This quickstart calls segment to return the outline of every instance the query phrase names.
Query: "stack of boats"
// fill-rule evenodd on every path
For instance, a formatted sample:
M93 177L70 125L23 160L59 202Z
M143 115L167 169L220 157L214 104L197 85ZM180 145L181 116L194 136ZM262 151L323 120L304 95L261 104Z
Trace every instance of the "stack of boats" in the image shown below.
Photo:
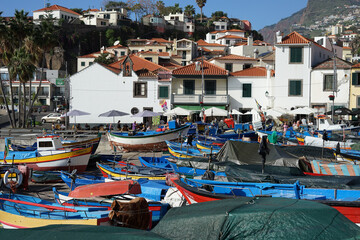
M37 170L61 170L61 179L69 188L68 193L53 188L55 202L44 201L38 198L17 194L1 193L0 198L0 221L5 228L29 228L57 224L110 225L109 217L120 214L112 212L118 205L131 217L139 218L139 214L147 219L142 210L137 213L132 212L134 199L145 199L147 214L151 212L148 227L159 238L179 238L180 231L186 239L203 239L212 236L234 238L241 236L263 238L271 231L275 239L287 232L288 236L306 237L309 231L325 238L331 238L341 236L348 238L360 236L360 229L356 225L360 225L360 171L355 164L359 153L353 150L331 148L289 144L283 144L288 141L293 143L308 133L291 133L278 143L268 144L269 153L266 157L265 170L261 167L262 159L258 152L259 148L258 136L267 135L280 139L283 133L246 131L246 135L238 131L213 136L197 135L182 141L190 126L186 125L175 129L130 134L108 132L107 136L110 144L125 151L167 150L169 154L161 157L139 156L140 166L127 162L117 161L96 162L97 172L84 173L87 163L78 159L91 154L91 148L66 148L58 137L37 138L37 150L23 150L24 146L12 146L13 151L5 156L7 162L15 164L24 163L25 155L19 152L28 152L28 166ZM51 155L65 154L62 160L51 162ZM258 216L269 216L265 222L259 218L256 225L251 223ZM340 157L347 162L346 167L338 166ZM280 222L286 228L277 228ZM232 228L223 229L226 224ZM203 228L203 235L198 235ZM291 134L295 138L289 140ZM128 208L121 207L130 204ZM337 232L340 225L342 230Z

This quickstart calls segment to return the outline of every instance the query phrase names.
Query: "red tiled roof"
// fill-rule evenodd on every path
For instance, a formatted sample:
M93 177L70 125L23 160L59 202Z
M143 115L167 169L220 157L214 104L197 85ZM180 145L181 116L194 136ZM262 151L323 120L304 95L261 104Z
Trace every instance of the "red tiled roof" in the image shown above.
M155 55L159 55L159 53L158 52L148 51L141 51L137 53L139 54L138 55L142 54Z
M209 32L212 34L220 33L233 32L246 32L244 30L236 29L232 29L228 30L215 31Z
M251 67L253 68L248 68L243 70L231 73L231 76L235 76L252 77L266 77L267 75L267 69L264 67ZM274 70L271 70L271 75L274 76Z
M354 65L353 64L352 68L360 68L360 63L358 63Z
M350 47L343 47L343 49L349 50L353 49Z
M110 49L117 48L128 48L120 44L119 44L117 45L116 45L108 47L106 47Z
M120 74L121 70L107 65L99 63L100 65L115 73L116 74Z
M282 39L282 42L278 43L279 45L284 44L307 44L312 43L317 46L324 49L329 51L331 52L330 50L324 47L317 43L312 40L305 37L295 31L294 31Z
M155 41L161 43L174 43L171 41L169 41L162 38L153 38L150 40Z
M221 60L248 60L257 61L257 59L248 57L242 56L231 54L229 55L228 55L222 57L218 57L214 59Z
M235 39L240 39L247 40L247 38L238 36L236 35L226 35L217 39L230 39L228 38Z
M332 58L330 58L326 60L317 65L318 66L313 67L313 69L334 69L334 59ZM339 58L336 58L336 68L339 69L350 69L351 67L351 63Z
M208 62L209 61L204 61L204 66L203 71L204 69L204 75L217 75L224 76L228 75L227 70L224 69ZM192 64L179 68L173 71L173 75L195 75L200 76L202 75L202 71L201 70L199 71L195 70L195 64L197 63L192 63ZM202 68L201 63L200 61L200 69Z
M160 55L158 56L167 57L171 55L167 52L159 52L158 54Z
M99 56L96 56L101 54L101 51L97 51L99 52L96 52L89 54L81 56L76 57L78 58L96 58ZM111 54L108 52L108 51L103 51L103 53Z
M44 8L37 10L33 11L35 12L48 11L54 11L58 10L66 12L77 15L82 15L69 9L68 8L57 5L52 5L52 6Z
M312 41L304 37L295 31L291 33L283 38L281 42L277 44L307 44L311 42L313 42Z
M168 71L170 70L166 68L137 56L133 54L129 56L133 63L133 69L135 72L140 70L142 69L146 69L152 72L160 70L164 71ZM109 65L109 66L117 69L121 69L122 68L122 64L126 57L126 56L120 60L116 62Z
M208 43L201 39L202 40L198 40L197 42L198 46L212 46L217 47L215 46L222 47L226 47L226 45L219 44L215 43Z

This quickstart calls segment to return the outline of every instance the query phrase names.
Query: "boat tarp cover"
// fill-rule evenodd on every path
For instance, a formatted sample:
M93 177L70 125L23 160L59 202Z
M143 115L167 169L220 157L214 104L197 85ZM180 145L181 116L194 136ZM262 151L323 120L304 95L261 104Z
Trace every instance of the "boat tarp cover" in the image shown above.
M221 162L230 161L240 165L255 164L262 165L262 159L258 152L259 147L259 143L249 143L237 141L227 141L221 149L217 155L217 160ZM268 147L270 151L269 155L266 156L266 164L279 166L298 167L299 169L299 159L296 157L291 155L279 148L274 145L268 144Z
M179 208L172 208L152 231L152 232L170 239L204 239L208 240L217 239L325 239L354 239L360 237L360 228L336 210L326 205L310 201L280 198L245 198L222 200L194 204Z
M15 159L20 160L32 158L36 158L37 156L37 150L33 151L9 151L8 156L7 154L6 160L10 160L14 158ZM0 159L3 159L4 157L4 152L0 152Z
M266 165L264 170L264 174L262 174L262 165L233 165L228 166L225 171L228 181L233 182L266 182L286 184L294 184L297 180L301 185L305 185L306 187L319 188L351 189L360 189L360 177L356 176L313 176L305 175L300 169L292 167L274 166L270 166Z
M154 233L147 231L128 228L123 227L103 226L96 226L74 225L50 225L50 226L28 229L18 229L14 230L10 229L0 229L0 239L14 239L31 240L35 239L39 240L58 239L66 239L89 240L93 240L126 239L140 239L159 240L166 239Z

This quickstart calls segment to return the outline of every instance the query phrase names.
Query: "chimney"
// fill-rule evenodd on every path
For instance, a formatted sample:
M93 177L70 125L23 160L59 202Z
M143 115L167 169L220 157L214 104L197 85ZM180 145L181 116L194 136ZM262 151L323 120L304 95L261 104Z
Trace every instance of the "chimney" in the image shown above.
M248 43L247 44L248 46L252 46L253 44L253 37L250 35L247 40Z
M282 40L282 36L280 31L277 31L276 34L276 43L280 43Z
M200 66L200 62L198 61L196 61L195 64L195 71L200 71L201 70Z
M256 47L256 49L254 49L254 58L257 59L258 57L259 51Z

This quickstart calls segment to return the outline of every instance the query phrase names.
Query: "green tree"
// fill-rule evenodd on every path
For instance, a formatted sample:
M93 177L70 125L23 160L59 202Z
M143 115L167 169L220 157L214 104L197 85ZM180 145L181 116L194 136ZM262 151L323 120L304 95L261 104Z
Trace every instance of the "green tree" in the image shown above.
M73 8L69 9L71 10L82 15L83 13L83 9L81 8Z
M200 20L202 24L202 18L203 14L202 10L206 3L206 0L196 0L196 2L199 7L201 11L201 17Z
M121 40L119 36L116 36L116 33L114 29L107 29L105 33L106 38L108 43L108 46L112 46L114 43L114 42L118 40L119 41Z
M94 61L95 62L103 64L108 65L115 62L116 60L115 58L108 53L101 53L103 54L99 54L101 55L97 57Z
M212 14L211 16L214 21L216 21L220 19L222 17L227 17L227 13L225 13L222 11L217 11L213 13Z
M186 6L185 6L184 10L184 14L189 17L191 17L195 15L195 9L193 5L188 5Z
M352 55L359 54L360 52L360 36L358 35L351 41L350 45L352 49L351 51Z
M173 7L169 7L171 8L171 12L172 14L181 13L184 11L182 9L179 5L179 3L175 3Z
M169 14L171 11L172 10L168 7L166 7L163 1L157 1L156 3L156 7L158 14L162 16L169 15Z
M104 4L106 9L121 8L123 8L129 10L129 8L128 3L121 1L106 1Z

